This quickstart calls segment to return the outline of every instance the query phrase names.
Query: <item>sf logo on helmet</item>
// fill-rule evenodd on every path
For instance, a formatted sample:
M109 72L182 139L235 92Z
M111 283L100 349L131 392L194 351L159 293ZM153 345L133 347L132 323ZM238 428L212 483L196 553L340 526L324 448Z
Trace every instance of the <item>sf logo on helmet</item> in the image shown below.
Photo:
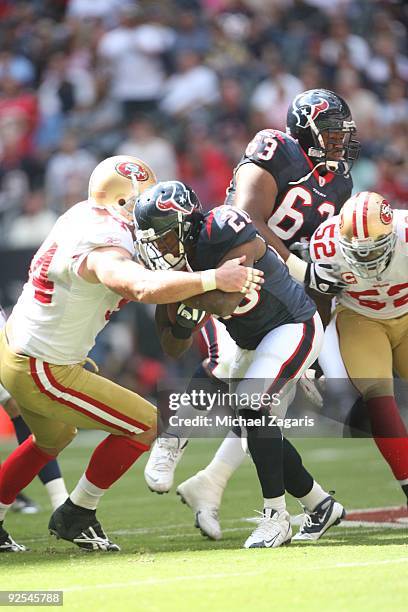
M326 99L321 98L320 102L313 104L308 104L303 106L299 108L296 107L297 99L294 100L293 107L293 112L297 119L296 125L303 128L306 128L310 126L310 122L315 120L321 112L326 111L329 107L329 103Z
M115 167L116 171L121 175L126 178L132 179L130 178L134 175L137 181L144 181L148 180L149 176L147 171L143 167L138 164L128 161L130 162L124 162L118 163Z
M383 224L387 225L391 223L393 219L393 211L388 201L387 200L383 200L381 204L380 211L380 218Z
M161 211L167 211L172 210L186 214L193 211L193 206L190 200L189 194L181 183L176 182L172 187L172 193L168 196L162 192L160 194L156 201L156 207ZM181 195L178 194L176 199L176 192L181 190Z

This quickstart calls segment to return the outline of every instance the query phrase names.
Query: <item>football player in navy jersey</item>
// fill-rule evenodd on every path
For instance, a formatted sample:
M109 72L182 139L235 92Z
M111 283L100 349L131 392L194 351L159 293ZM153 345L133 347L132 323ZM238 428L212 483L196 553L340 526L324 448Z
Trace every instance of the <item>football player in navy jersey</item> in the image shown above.
M227 195L226 202L250 214L256 228L269 245L273 246L286 262L291 274L301 282L312 285L320 292L310 292L326 322L330 312L331 294L342 288L334 283L329 270L319 274L301 258L301 244L307 249L310 238L322 221L338 212L351 193L352 185L350 170L359 152L360 145L354 138L356 128L347 103L335 93L320 88L298 94L288 109L286 133L275 130L262 130L251 141L236 168ZM234 428L227 436L206 468L179 485L177 491L186 498L196 517L196 523L209 538L219 539L221 535L218 512L223 492L229 479L245 458L240 439L240 428ZM219 384L233 357L230 340L226 340L225 327L212 318L201 330L208 346L210 368L199 367L197 384L203 384L203 379L212 380L213 385ZM174 441L162 439L156 443L145 470L145 477L151 489L162 493L171 489L175 468L185 449ZM321 535L325 525L326 514L320 506L320 490L312 488L308 497L302 500L306 510L304 528L297 539L315 539L317 522L321 525ZM298 461L284 441L285 466L292 475L285 484L288 492L300 498L296 478ZM330 345L331 376L342 376L332 363L335 340ZM310 514L314 525L312 530L308 527Z
M303 283L308 272L306 263L290 252L289 248L296 242L308 242L315 229L328 217L338 214L343 204L351 195L352 185L350 170L359 153L360 145L353 137L356 129L348 104L338 95L327 90L315 89L298 94L288 109L287 122L287 133L266 129L258 133L248 145L242 158L235 169L232 181L228 191L226 203L233 204L249 213L256 227L270 245L274 246L286 262L292 275Z
M291 540L292 532L285 502L285 482L282 434L273 417L279 416L272 404L276 397L280 414L301 375L317 358L323 337L323 327L314 303L307 295L302 285L292 278L278 253L260 236L247 213L227 205L217 207L204 216L196 193L179 181L160 182L146 191L136 200L134 211L136 234L140 254L149 269L180 269L205 270L210 264L215 267L232 258L245 256L245 263L264 272L264 285L244 298L238 293L226 296L215 290L186 302L194 316L185 319L179 307L175 323L167 322L176 345L189 337L195 322L200 321L204 310L217 314L238 346L229 376L237 397L236 409L246 429L248 448L256 467L264 499L264 506L257 527L245 542L245 548L277 547ZM325 530L340 520L344 513L343 507L319 487L322 506L326 514ZM299 456L298 470L302 472L305 496L317 484L303 467ZM259 404L260 393L267 402L262 409ZM241 397L245 398L244 409L240 405ZM318 263L313 274L320 274Z

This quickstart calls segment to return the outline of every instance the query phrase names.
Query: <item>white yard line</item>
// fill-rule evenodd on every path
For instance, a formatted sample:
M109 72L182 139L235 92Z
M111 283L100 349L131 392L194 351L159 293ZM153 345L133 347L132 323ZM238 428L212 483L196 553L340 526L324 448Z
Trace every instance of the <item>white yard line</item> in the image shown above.
M189 576L178 576L166 578L150 578L125 582L119 582L107 584L103 583L88 585L80 585L67 587L59 586L55 587L56 590L61 590L65 593L112 589L120 589L130 587L139 587L163 584L169 584L183 582L189 582L207 580L221 580L231 578L251 576L259 576L270 571L258 569L257 571L205 574L200 574ZM308 567L307 564L303 564L301 572L331 569L350 568L388 565L393 564L408 563L408 556L401 558L362 562L338 563L330 565L312 566Z
M216 580L246 576L258 576L260 571L249 571L247 572L239 572L207 574L200 574L189 576L178 576L166 578L150 578L139 580L135 580L127 582L121 582L106 584L81 585L70 587L62 587L64 586L55 587L55 590L61 590L65 593L72 592L78 592L87 590L106 589L118 589L126 587L136 587L140 586L164 584L168 583L188 581Z

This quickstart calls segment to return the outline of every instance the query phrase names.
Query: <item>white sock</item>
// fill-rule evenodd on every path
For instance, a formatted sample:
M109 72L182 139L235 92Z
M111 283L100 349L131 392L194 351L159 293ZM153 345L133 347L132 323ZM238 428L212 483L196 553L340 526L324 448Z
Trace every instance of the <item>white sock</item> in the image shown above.
M226 486L229 479L242 463L246 456L246 454L242 447L241 438L230 431L228 435L223 441L217 451L213 459L203 471L214 483L224 489Z
M68 497L68 493L63 478L60 477L52 480L46 483L45 486L46 489L50 498L52 509L54 510L64 503Z
M70 495L71 501L78 506L92 510L95 510L101 498L107 489L100 488L90 482L84 474L81 477L75 488Z
M311 490L308 494L303 497L299 498L300 502L305 506L307 510L312 511L316 508L316 506L329 496L329 493L323 490L321 486L315 481L313 481L313 485Z
M0 521L3 521L8 510L11 506L13 504L4 504L0 502Z
M287 509L286 508L286 504L285 495L283 495L278 497L272 498L264 498L264 508L270 508L274 510L278 511L279 514Z

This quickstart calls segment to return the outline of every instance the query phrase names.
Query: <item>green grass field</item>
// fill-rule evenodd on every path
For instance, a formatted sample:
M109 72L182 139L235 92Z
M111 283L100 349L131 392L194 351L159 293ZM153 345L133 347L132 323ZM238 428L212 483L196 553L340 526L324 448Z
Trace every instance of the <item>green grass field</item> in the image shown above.
M316 544L296 544L273 550L242 550L242 544L254 526L244 520L261 507L261 498L252 464L249 459L233 477L225 496L221 516L225 538L219 542L209 542L194 528L191 511L179 501L174 492L161 496L151 493L145 486L142 473L145 460L140 461L105 497L98 515L106 531L123 547L120 554L85 553L66 543L58 542L47 535L47 523L50 512L45 494L39 481L31 485L26 491L42 504L43 510L37 515L9 514L6 524L15 539L31 547L28 554L1 555L0 589L62 589L64 593L64 608L70 610L141 610L145 611L272 610L317 610L322 608L331 611L406 610L408 602L408 539L406 529L359 528L347 527L334 528ZM305 463L327 489L336 489L336 495L349 509L399 505L404 501L400 491L370 440L319 440L295 441L297 447L303 450ZM75 484L96 441L84 436L62 454L61 463L69 488ZM177 471L177 483L192 474L207 462L218 441L192 440ZM289 508L294 515L300 512L298 504L290 499Z

